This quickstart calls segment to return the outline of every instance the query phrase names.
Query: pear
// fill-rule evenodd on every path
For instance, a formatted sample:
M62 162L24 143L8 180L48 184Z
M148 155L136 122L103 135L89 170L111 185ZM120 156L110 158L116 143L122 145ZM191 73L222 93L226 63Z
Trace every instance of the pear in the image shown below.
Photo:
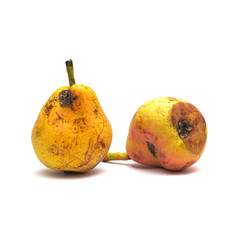
M95 93L90 87L80 84L75 84L73 72L73 62L69 59L66 63L70 86L61 87L53 93L44 105L40 112L32 131L32 144L35 152L39 160L47 167L56 170L60 170L68 172L86 172L94 168L97 164L103 160L110 147L112 139L112 130L111 125L101 106Z
M197 108L190 103L177 98L165 97L160 97L151 100L143 104L136 112L131 122L127 139L126 148L127 153L108 153L104 160L105 161L124 159L131 159L139 163L146 165L160 167L170 170L176 171L185 169L190 167L200 158L205 148L207 137L207 128L205 120L203 116Z

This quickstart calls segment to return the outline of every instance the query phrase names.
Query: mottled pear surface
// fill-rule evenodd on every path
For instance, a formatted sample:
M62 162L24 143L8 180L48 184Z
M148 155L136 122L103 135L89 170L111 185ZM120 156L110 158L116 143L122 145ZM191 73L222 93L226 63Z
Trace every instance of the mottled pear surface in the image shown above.
M126 146L127 153L130 158L135 161L146 165L162 167L169 170L180 170L188 168L192 165L199 159L203 152L206 144L207 136L207 129L205 119L197 108L190 103L180 99L167 97L161 97L149 101L144 104L138 109L133 118L130 125Z
M80 172L87 172L96 166L105 156L109 150L112 138L112 129L110 123L101 106L94 91L88 86L77 84L75 84L70 87L62 87L54 92L42 108L32 131L32 144L35 152L40 161L46 166L52 169L57 170Z

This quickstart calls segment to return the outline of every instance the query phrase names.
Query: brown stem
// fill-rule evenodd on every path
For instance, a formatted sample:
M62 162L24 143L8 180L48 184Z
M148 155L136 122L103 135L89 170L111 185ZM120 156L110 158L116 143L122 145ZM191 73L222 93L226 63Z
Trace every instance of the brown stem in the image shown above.
M75 84L74 74L73 67L73 63L71 59L65 62L66 64L67 71L69 80L69 83L70 87Z

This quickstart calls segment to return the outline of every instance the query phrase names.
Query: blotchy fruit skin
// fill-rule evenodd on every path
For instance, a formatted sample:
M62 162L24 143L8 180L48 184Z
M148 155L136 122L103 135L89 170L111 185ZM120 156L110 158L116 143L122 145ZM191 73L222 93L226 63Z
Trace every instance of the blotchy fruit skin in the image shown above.
M205 120L199 110L191 104L181 99L166 97L160 97L149 101L144 104L138 109L133 118L130 125L126 146L127 153L130 158L135 161L145 165L156 166L175 171L185 169L189 167L199 159L203 152L206 144L207 136L207 129Z
M57 170L80 172L87 172L96 166L105 156L109 150L112 139L112 129L109 121L102 109L95 93L90 87L76 84L70 87L62 87L55 91L44 105L40 112L32 132L32 144L35 152L40 161L46 166L52 169Z

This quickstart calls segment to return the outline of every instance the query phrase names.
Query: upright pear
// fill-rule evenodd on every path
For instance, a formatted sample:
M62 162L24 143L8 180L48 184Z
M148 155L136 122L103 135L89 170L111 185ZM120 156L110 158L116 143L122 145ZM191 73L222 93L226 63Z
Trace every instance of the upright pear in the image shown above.
M71 59L66 63L70 86L61 87L53 93L44 105L40 112L32 131L32 144L35 152L40 161L47 167L56 170L79 172L86 172L94 168L97 164L103 160L110 147L112 139L112 129L110 123L101 106L95 93L90 87L80 84L75 84L73 72L73 64Z

